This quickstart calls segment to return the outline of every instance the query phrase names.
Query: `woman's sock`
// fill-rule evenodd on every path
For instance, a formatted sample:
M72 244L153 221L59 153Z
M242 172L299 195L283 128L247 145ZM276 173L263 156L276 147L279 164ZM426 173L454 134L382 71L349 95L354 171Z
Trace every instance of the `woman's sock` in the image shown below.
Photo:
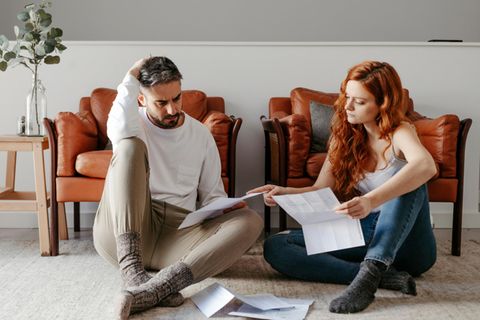
M416 284L414 279L408 272L402 271L397 271L392 265L383 275L381 279L379 284L379 288L391 290L399 291L403 293L416 296L417 292L416 291Z
M375 293L377 289L383 274L387 268L387 266L380 262L372 260L366 260L361 263L359 272L352 282L340 296L331 301L329 308L330 312L339 313L353 313L361 311L368 307L373 302Z

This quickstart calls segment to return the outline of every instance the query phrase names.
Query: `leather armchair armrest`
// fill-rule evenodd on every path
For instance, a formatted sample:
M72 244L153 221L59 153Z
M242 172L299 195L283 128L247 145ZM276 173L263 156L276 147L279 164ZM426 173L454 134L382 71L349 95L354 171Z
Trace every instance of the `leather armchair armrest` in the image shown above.
M60 112L54 120L57 137L57 176L74 176L76 172L75 169L75 163L77 155L84 152L96 150L98 141L98 131L96 122L93 114L89 111L82 111L77 113L67 112Z
M311 137L309 133L307 120L305 116L298 114L292 114L279 120L282 126L283 132L285 136L285 139L288 150L287 154L288 156L287 163L288 173L287 178L297 177L303 177L305 174L305 167L310 148Z
M227 176L227 172L229 153L229 147L230 135L232 128L233 124L233 120L225 114L221 112L217 111L209 111L205 116L201 122L209 129L213 136L215 140L219 152L221 163L222 170L221 172L222 176Z

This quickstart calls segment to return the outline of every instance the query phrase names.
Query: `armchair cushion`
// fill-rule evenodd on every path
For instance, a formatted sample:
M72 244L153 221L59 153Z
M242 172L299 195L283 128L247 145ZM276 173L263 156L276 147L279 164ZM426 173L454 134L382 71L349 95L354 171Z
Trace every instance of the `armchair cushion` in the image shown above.
M66 112L60 112L55 119L55 127L58 135L57 140L58 147L57 170L57 176L75 176L75 163L77 155L81 153L97 149L97 128L95 119L91 112L87 111L83 111L78 113Z
M99 150L97 151L91 151L82 153L78 155L75 164L75 168L77 172L84 176L95 178L101 178L105 180L108 169L112 155L112 150Z
M305 116L307 120L307 124L308 132L311 136L311 127L310 104L311 101L315 101L325 105L333 105L338 97L338 94L334 93L326 93L318 91L305 88L296 88L291 91L290 95L292 107L292 114L299 114Z
M325 161L327 156L326 152L322 153L313 153L309 154L306 165L306 171L309 177L316 179L319 174L322 167Z
M286 141L288 141L287 147L288 149L288 173L287 177L300 177L304 176L305 164L309 151L311 138L308 129L309 122L304 115L297 114L293 114L279 120L283 130L287 137Z
M445 178L452 178L456 177L456 163L457 141L460 123L459 118L455 115L450 114L441 116L435 119L422 119L414 122L416 129L422 143L431 154L439 169L438 177Z
M106 125L108 117L109 112L117 94L117 90L106 88L98 88L92 91L90 101L92 114L93 114L95 118L98 125L98 148L103 149L107 143L107 130Z
M327 152L327 145L330 135L331 120L334 113L334 108L330 105L325 105L312 100L310 103L311 127L312 127L312 138L310 150L311 153L323 152Z
M222 177L227 176L228 169L227 165L228 163L229 137L229 133L233 124L233 120L229 117L223 113L216 111L210 111L205 117L203 124L209 129L213 136L217 145L220 157L221 163L221 173Z
M188 114L197 120L202 121L207 113L207 97L205 93L201 91L197 90L183 90L182 93L183 110Z

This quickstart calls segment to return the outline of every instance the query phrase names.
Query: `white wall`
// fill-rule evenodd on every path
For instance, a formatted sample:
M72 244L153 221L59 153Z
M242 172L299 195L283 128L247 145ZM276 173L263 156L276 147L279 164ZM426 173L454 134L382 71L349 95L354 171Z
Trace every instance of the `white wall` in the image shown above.
M62 28L65 32L64 39L71 41L255 41L425 41L432 39L462 39L469 42L480 42L480 1L474 0L324 0L179 0L172 1L144 0L52 0L53 24ZM5 33L9 39L13 38L13 25L18 22L16 15L24 5L38 0L0 0L0 34Z
M227 112L243 118L244 122L239 135L237 158L237 193L241 194L250 188L263 184L264 141L259 116L268 113L267 106L269 98L273 96L288 96L291 89L300 86L336 93L349 67L366 59L375 59L389 62L396 68L415 102L416 110L432 117L454 112L461 118L470 117L474 121L467 143L464 209L465 214L464 227L480 227L480 215L478 208L480 147L478 143L480 112L478 105L478 84L480 43L452 45L401 43L230 43L134 42L66 42L68 50L63 53L61 65L42 66L40 73L46 87L49 102L48 113L52 118L60 111L77 111L80 96L88 95L94 87L115 87L132 63L143 56L152 55L167 55L175 61L184 76L183 87L201 89L211 96L218 95L226 98ZM24 113L24 100L30 84L30 74L26 69L19 67L0 74L0 133L14 133L16 129L16 118ZM30 155L22 154L18 162L18 186L25 188L33 188L33 173ZM35 225L35 218L32 214L0 213L0 227L21 227ZM448 226L451 220L450 215L451 206L434 204L433 208L436 226ZM91 226L93 206L89 206L83 211L90 214L84 226ZM0 168L4 169L5 155L0 158ZM254 207L261 211L261 202L255 202ZM4 171L0 169L0 181L4 181Z

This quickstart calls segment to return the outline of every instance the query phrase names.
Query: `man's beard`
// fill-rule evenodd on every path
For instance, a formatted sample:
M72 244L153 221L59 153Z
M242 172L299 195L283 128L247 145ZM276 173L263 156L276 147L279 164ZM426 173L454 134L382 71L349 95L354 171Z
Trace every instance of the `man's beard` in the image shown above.
M168 115L161 119L155 118L149 115L150 120L157 126L164 129L170 129L176 127L182 115L182 113L178 113L174 115Z

